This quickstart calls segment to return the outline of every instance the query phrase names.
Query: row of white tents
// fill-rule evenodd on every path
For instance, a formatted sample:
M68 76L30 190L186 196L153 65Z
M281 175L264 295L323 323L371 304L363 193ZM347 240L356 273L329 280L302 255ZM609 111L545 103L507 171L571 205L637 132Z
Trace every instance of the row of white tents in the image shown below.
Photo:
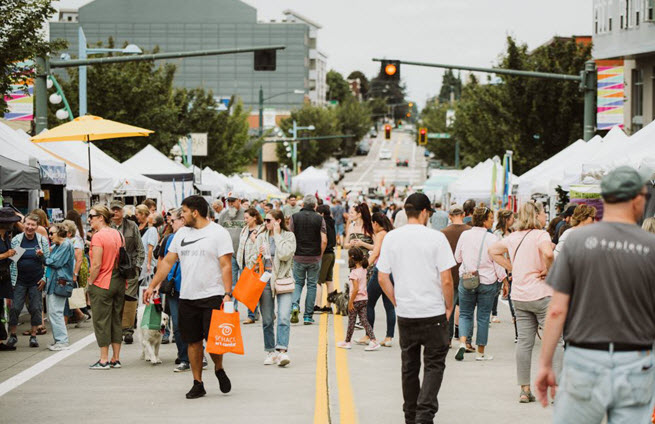
M578 140L519 177L511 176L512 190L519 202L528 200L534 196L557 196L557 186L566 191L570 190L571 185L596 185L608 171L620 165L629 165L637 168L645 166L655 170L655 121L633 135L629 137L618 127L612 128L604 137L596 136L588 141ZM423 189L433 200L450 201L460 203L470 198L488 202L492 192L493 173L496 173L495 195L502 195L503 174L504 170L500 158L496 157L480 163L474 167L461 170L433 170Z
M90 160L93 194L105 198L128 196L144 196L158 200L164 210L179 206L183 198L196 192L200 192L214 198L230 194L251 199L266 199L287 197L277 187L265 181L254 178L246 174L226 176L208 167L202 170L196 167L189 168L169 158L155 148L149 145L121 164L92 143L90 151ZM69 191L73 191L73 198L89 198L89 154L86 143L75 141L44 142L36 144L32 142L27 134L21 130L14 130L0 122L0 155L18 163L39 167L42 182L49 174L56 174L57 181Z

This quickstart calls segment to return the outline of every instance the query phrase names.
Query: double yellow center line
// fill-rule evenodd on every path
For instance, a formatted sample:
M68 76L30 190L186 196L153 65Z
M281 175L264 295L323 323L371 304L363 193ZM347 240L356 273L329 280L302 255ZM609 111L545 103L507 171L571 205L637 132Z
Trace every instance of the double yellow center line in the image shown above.
M316 374L316 392L314 424L327 424L331 423L329 403L328 374L328 314L322 314L320 319ZM357 424L357 419L348 365L347 350L335 348L335 360L339 405L339 423L344 424ZM344 339L343 316L334 313L334 335L335 343ZM334 279L335 287L341 291L339 275L339 263L335 263L334 270ZM341 249L338 247L335 255L338 260L341 256ZM323 291L323 296L327 295L326 285Z

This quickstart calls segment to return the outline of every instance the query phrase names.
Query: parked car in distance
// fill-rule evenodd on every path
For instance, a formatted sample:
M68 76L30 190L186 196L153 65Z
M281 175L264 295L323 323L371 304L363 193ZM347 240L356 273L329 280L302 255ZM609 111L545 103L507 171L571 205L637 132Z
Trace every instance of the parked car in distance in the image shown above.
M370 137L373 138L377 138L378 136L377 129L376 131L375 127L372 127L369 133Z
M356 151L356 155L363 155L363 156L367 155L370 151L370 141L367 139L363 139L357 146Z
M392 157L392 153L390 149L381 149L379 153L379 160L391 160Z
M354 170L354 162L352 159L348 158L343 158L339 160L339 163L343 168L345 172L350 172Z
M396 162L396 166L401 167L407 167L409 166L409 162L408 159L404 158L398 158Z

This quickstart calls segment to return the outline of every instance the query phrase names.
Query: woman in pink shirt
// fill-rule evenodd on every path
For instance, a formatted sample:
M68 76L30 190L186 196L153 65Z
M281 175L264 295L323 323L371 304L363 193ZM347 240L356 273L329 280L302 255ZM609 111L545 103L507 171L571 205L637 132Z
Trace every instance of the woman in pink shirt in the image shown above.
M96 338L100 351L100 359L94 364L89 367L93 370L107 370L111 368L122 368L119 357L122 340L122 315L126 285L126 279L120 275L118 268L119 251L124 242L119 232L109 227L111 213L105 206L97 205L88 212L88 217L91 228L94 231L90 246L90 268L88 282L88 292L93 313L92 318ZM113 355L111 361L109 361L109 345L112 345Z
M454 358L459 361L464 359L467 335L472 334L474 313L477 305L477 334L476 338L477 352L476 360L481 361L493 360L493 356L484 353L488 338L489 321L494 299L497 294L497 282L505 280L507 276L505 270L491 259L488 253L489 247L498 241L498 237L488 231L493 227L494 217L493 211L486 207L475 208L472 218L473 228L462 233L458 241L455 251L455 260L463 265L459 268L460 282L458 289L460 312L459 319L460 345ZM463 279L472 273L477 273L479 280L479 286L466 288Z
M546 284L545 278L554 258L553 247L549 234L544 229L547 217L543 207L540 203L528 202L521 206L518 215L518 230L490 247L489 252L493 260L504 268L512 272L511 298L515 309L518 338L516 353L518 383L521 387L519 403L535 402L535 398L530 389L530 373L533 347L539 326L544 326L546 314L552 294L552 288ZM504 256L509 253L509 259Z

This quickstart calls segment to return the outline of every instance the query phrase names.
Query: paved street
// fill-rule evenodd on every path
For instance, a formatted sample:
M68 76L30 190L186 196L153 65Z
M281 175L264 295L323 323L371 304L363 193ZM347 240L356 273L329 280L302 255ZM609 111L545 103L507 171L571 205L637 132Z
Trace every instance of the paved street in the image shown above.
M371 149L368 155L355 157L356 166L353 172L347 173L340 185L348 189L352 187L377 187L383 178L387 187L394 183L397 187L409 185L415 186L423 183L426 178L426 164L422 147L417 146L414 137L411 133L392 130L392 140L384 140L384 129L381 128L377 138L372 142ZM379 155L382 149L389 149L392 155L390 160L380 160ZM398 159L409 161L409 167L399 167L395 164Z
M292 327L290 353L292 362L287 369L263 365L263 341L260 323L242 327L246 356L228 355L225 366L234 385L230 395L221 395L212 372L205 373L207 396L197 400L185 400L184 395L191 385L191 373L172 373L176 353L174 344L163 345L160 353L164 364L153 366L139 360L139 347L135 344L124 347L121 357L124 368L102 372L88 370L87 366L97 360L97 351L90 323L79 329L69 328L72 346L71 350L55 353L46 350L52 335L40 336L41 348L27 348L28 337L20 336L18 350L0 354L0 404L2 408L1 422L20 422L28 416L30 422L73 422L82 417L92 418L93 423L124 423L157 418L157 422L170 423L190 422L269 423L403 423L400 377L400 354L396 336L393 347L365 353L363 347L355 345L351 351L335 350L335 344L345 333L346 317L322 315L314 326L296 325ZM522 405L518 403L518 388L515 383L513 331L507 306L499 305L502 324L492 324L488 350L496 359L486 363L475 362L469 354L461 364L454 360L454 349L450 352L441 393L437 422L453 423L464 418L472 423L484 419L486 423L547 423L551 413L536 404ZM378 302L376 331L381 339L384 335L384 309ZM343 251L338 266L339 283L343 284L347 275ZM356 339L363 334L360 330L355 333Z

